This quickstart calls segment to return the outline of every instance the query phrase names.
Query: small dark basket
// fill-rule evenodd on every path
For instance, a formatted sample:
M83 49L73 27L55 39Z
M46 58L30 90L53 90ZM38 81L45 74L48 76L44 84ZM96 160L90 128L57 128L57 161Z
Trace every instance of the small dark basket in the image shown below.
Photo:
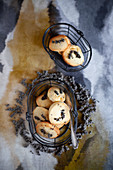
M78 115L77 110L75 97L73 91L69 85L65 82L57 79L51 78L49 78L42 81L40 81L33 86L28 96L27 104L27 108L26 119L28 120L29 124L30 131L34 139L39 143L45 146L55 148L55 147L59 147L69 142L71 138L71 127L69 122L68 124L63 126L60 130L61 131L60 135L56 138L52 139L46 138L43 137L38 134L37 134L36 130L36 126L33 120L33 111L36 107L36 97L40 95L43 91L51 87L52 86L57 87L65 91L65 95L67 93L69 95L71 103L72 103L72 107L71 112L73 125L75 133L76 133L77 127L77 117Z
M81 31L76 29L76 28L71 25L67 23L57 23L57 24L50 26L45 32L43 36L43 40L42 40L44 48L48 53L50 55L51 59L53 59L56 65L57 65L61 68L66 71L71 72L79 71L87 67L91 59L92 54L92 50L90 45L88 41L85 39L84 35ZM71 44L76 45L80 47L84 56L84 63L82 65L76 66L74 67L67 64L66 64L61 56L58 52L51 51L49 48L49 42L52 37L56 36L59 35L65 35L70 39L71 43Z

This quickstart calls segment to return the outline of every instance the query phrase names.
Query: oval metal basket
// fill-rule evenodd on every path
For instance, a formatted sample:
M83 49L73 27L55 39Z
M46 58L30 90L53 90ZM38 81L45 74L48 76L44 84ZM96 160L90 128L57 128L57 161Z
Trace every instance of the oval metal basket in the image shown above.
M69 97L72 104L71 114L73 122L73 126L76 134L77 126L77 111L76 102L75 98L74 93L70 86L64 81L53 78L47 78L43 80L42 80L37 83L34 84L28 96L27 103L27 113L26 117L29 123L29 125L30 131L33 137L39 143L46 146L51 147L58 147L63 145L70 141L71 137L71 130L70 123L67 124L63 126L60 130L60 135L56 138L52 139L43 137L38 134L37 134L36 130L36 126L33 119L33 111L37 105L36 104L36 97L38 96L44 91L53 86L62 89Z
M58 23L53 25L52 25L48 28L47 29L44 34L43 37L42 41L44 49L45 49L50 56L53 61L54 59L55 64L64 70L68 72L72 72L79 71L87 67L91 59L92 55L92 49L89 43L84 36L83 32L82 32L79 30L78 30L73 26L67 23ZM65 35L70 39L71 43L71 44L76 45L80 47L84 56L84 63L82 65L76 66L71 66L64 62L63 58L61 56L58 52L51 51L49 48L49 42L52 37L56 36L59 35Z

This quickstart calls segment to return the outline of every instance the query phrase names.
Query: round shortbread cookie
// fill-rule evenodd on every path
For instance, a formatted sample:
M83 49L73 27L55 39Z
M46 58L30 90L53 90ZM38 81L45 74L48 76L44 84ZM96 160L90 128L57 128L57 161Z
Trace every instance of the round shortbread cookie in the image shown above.
M57 124L59 125L54 125L59 128L59 129L65 125L63 124Z
M69 122L70 118L70 109L67 104L66 104L62 102L56 102L52 104L49 109L49 120L52 124L56 125L61 124L67 124Z
M35 121L35 125L36 124L42 121L49 121L49 111L46 109L42 107L36 107L33 111L33 120Z
M59 35L57 36L56 36L50 39L49 46L49 48L53 51L61 52L65 50L68 46L69 45L71 44L69 39L67 39L69 38L64 35Z
M37 105L41 107L49 108L50 106L53 102L50 100L49 99L47 96L47 93L43 93L43 94L37 97L36 100Z
M69 106L70 110L72 108L72 104L70 100L70 98L68 94L66 94L66 98L65 103Z
M51 87L48 91L47 96L48 94L48 98L53 102L60 101L63 101L61 102L65 101L65 93L60 89L56 87Z
M81 65L84 61L84 57L82 52L80 48L80 47L73 45L69 45L71 46L67 46L69 47L64 51L62 56L63 56L64 61L68 64L72 66L76 66Z
M42 136L46 138L56 138L60 133L60 132L59 128L53 125L48 122L41 122L37 124L36 129L37 133Z

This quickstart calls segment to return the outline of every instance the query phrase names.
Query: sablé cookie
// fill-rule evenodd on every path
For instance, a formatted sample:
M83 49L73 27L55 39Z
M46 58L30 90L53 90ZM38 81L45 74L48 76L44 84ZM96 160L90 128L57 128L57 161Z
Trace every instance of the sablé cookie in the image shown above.
M64 95L66 96L66 100L65 101L67 105L68 105L70 109L72 108L72 104L70 98L68 94Z
M64 126L64 122L63 124L54 125L60 129L61 128Z
M52 104L49 109L49 121L53 124L55 125L60 124L67 124L69 122L70 118L70 109L67 104L66 104L62 102L56 102Z
M46 109L42 107L36 107L33 111L33 119L35 122L35 124L39 123L41 121L48 121L49 119L49 111Z
M67 39L69 38L64 35L59 35L57 36L56 36L50 39L49 46L50 50L60 52L64 51L68 46L69 45L71 44L69 39Z
M36 98L36 102L38 106L42 107L49 108L52 103L51 99L50 101L48 97L47 98L47 93L48 92L44 93Z
M71 46L67 46L69 47L64 51L62 56L63 56L64 61L68 64L72 66L76 66L81 65L84 61L84 56L80 48L80 47L73 45L69 45Z
M48 91L47 96L48 94L48 98L53 102L60 101L63 101L61 102L65 101L65 93L59 88L55 87L51 87Z
M46 138L56 138L60 133L60 132L59 128L53 125L48 122L41 122L37 124L36 128L36 132L40 135Z

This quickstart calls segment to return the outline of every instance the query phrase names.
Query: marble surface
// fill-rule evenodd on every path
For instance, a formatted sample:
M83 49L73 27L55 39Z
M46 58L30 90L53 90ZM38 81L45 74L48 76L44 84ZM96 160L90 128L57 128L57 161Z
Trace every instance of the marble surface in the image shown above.
M113 169L113 165L112 161L113 155L113 107L112 103L113 89L112 79L113 65L112 51L113 47L113 0L106 1L108 0L95 1L91 0L61 0L63 1L55 0L52 1L48 0L1 0L0 3L0 74L0 170L15 169L22 170L38 169L42 170L46 168L50 170L55 169L76 169L106 169L110 170ZM87 87L90 90L92 95L97 99L97 112L92 116L95 123L95 129L92 136L83 137L79 145L78 151L74 152L71 148L68 153L64 153L60 156L55 157L51 154L43 153L39 156L30 153L31 147L27 148L23 147L23 140L20 136L16 137L14 133L14 128L10 119L9 114L5 109L5 105L8 103L14 106L18 89L25 91L25 88L19 84L22 78L33 79L36 75L36 71L53 69L55 65L43 48L42 43L42 37L45 30L51 24L57 23L58 22L66 22L70 23L80 30L82 30L85 36L90 43L92 47L93 56L91 61L87 68L80 72L71 74L75 77L76 81ZM23 113L26 111L26 101L24 101L23 109ZM63 72L67 75L70 75L70 73ZM25 118L25 113L22 117ZM56 69L62 71L58 68Z

